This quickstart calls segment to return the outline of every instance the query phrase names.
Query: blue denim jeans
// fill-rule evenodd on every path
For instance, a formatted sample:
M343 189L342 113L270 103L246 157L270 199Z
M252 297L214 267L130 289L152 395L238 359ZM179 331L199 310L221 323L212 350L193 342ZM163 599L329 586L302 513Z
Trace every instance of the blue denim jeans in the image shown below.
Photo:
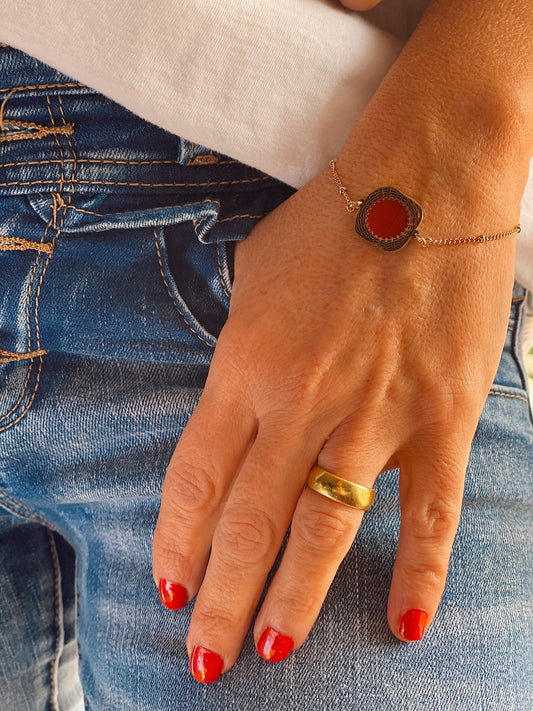
M391 636L386 619L387 598L399 528L397 471L386 472L376 483L377 498L339 572L306 645L279 665L267 664L256 653L250 633L236 666L213 685L200 685L189 675L185 641L191 609L171 611L162 606L151 576L151 546L165 470L181 431L200 397L218 335L226 319L232 287L233 248L261 218L293 193L293 189L258 171L153 126L99 94L18 51L4 47L0 49L0 101L2 105L0 183L0 711L80 710L113 711L340 709L421 710L528 709L531 702L531 504L533 461L533 427L519 345L524 291L516 285L505 350L473 443L460 526L452 554L447 585L435 622L420 643L406 645Z

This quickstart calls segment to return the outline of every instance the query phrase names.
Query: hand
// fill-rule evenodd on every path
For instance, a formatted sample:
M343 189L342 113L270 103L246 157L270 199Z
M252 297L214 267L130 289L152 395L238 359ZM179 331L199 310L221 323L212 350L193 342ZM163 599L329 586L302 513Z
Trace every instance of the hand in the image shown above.
M209 681L233 665L289 523L292 531L283 557L255 621L254 634L261 652L269 656L263 633L271 628L278 633L279 657L302 644L315 620L331 582L360 525L362 513L339 505L303 487L313 463L369 488L384 469L400 467L401 532L389 598L388 619L392 632L402 639L417 637L402 623L411 610L423 610L431 624L444 587L449 556L460 513L463 481L473 434L499 360L505 336L513 281L514 238L481 245L423 248L415 242L399 253L385 254L355 235L330 175L326 170L264 219L236 250L235 279L229 317L219 340L202 397L176 448L164 484L161 510L154 540L154 577L184 586L188 600L196 596L187 645L197 679ZM402 85L408 96L398 98L398 84L385 82L358 123L338 162L338 171L354 200L388 183L416 199L426 209L421 234L436 238L502 231L516 225L529 162L514 150L512 122L501 121L485 142L472 141L473 126L453 125L451 112L442 112L442 97L413 85L411 74Z

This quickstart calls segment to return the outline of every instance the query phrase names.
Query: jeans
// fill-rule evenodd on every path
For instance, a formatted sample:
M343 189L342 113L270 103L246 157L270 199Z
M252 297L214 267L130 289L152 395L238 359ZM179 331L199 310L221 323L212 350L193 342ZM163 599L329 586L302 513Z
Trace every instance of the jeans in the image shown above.
M189 675L185 641L192 606L173 612L162 606L151 576L151 543L165 470L177 441L200 396L218 335L226 319L232 287L234 246L264 216L292 194L293 189L252 168L159 129L88 88L14 49L0 47L0 100L3 104L0 149L0 711L80 710L111 711L338 709L419 710L529 709L532 697L531 518L533 427L520 346L524 289L515 287L506 346L472 445L460 526L453 549L446 589L435 621L420 643L404 645L391 635L386 620L387 598L399 529L397 471L386 472L376 482L376 500L334 582L317 623L304 646L280 664L267 664L256 653L250 632L236 666L213 685L200 685Z

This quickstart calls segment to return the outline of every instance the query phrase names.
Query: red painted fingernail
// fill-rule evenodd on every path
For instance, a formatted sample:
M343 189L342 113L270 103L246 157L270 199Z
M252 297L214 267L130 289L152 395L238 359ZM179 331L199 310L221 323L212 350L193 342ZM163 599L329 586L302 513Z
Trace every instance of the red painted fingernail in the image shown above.
M287 636L281 634L271 627L267 627L262 634L257 645L257 649L261 657L266 660L272 662L279 662L286 658L294 649L294 643L291 637Z
M190 670L195 679L200 682L208 684L217 680L222 672L223 664L223 660L221 656L204 647L196 646L193 649L190 660Z
M159 580L159 592L162 603L168 608L172 610L179 610L187 604L188 600L187 590L181 585L162 578Z
M400 623L399 633L406 641L415 641L421 639L425 631L428 619L428 614L425 610L419 609L409 609L402 617Z

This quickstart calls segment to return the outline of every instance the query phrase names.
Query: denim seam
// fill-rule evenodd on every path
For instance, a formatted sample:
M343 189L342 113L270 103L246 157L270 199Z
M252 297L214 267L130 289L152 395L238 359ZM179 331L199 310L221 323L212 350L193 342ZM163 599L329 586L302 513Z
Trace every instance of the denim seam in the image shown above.
M97 213L93 211L87 210L73 206L74 205L68 205L67 208L70 209L74 210L74 211L95 216L101 217L105 216L101 213Z
M38 313L40 293L45 273L51 257L56 240L63 226L66 214L66 206L60 194L66 181L64 177L64 153L58 137L53 135L59 149L61 158L61 172L59 197L65 206L59 230L56 226L58 204L53 196L53 208L52 215L44 230L41 240L42 245L51 224L56 233L51 241L52 251L47 256L37 288L34 313L37 341L37 350L40 350L40 333ZM20 421L33 405L39 386L43 363L43 356L39 354L39 365L34 390L26 406L17 418L0 429L1 432L11 427ZM31 331L29 319L29 302L32 288L41 254L39 251L31 276L26 302L26 316L28 332L28 352L31 352ZM31 358L23 391L15 407L0 419L4 419L16 410L24 398L33 368L34 358ZM67 138L73 157L73 178L75 178L76 156L69 134ZM55 120L51 108L50 97L47 96L48 111L53 125L55 125ZM63 111L61 98L59 95L58 100L62 117L63 125L67 125ZM68 203L71 202L73 193L70 193Z
M48 255L40 279L37 290L35 306L35 317L37 340L38 349L40 347L40 332L38 312L40 295L43 281L55 244L63 226L66 214L66 206L63 211L62 220L58 230L56 224L57 209L53 211L53 228L57 231L52 240L52 251ZM64 206L61 194L64 183L64 154L63 149L56 134L54 137L59 148L62 161L61 168L61 178L62 180L58 198ZM76 164L76 155L70 138L70 134L66 133L67 138L74 160L72 170L72 177L75 178ZM61 95L58 95L58 102L64 127L65 126L72 126L72 124L67 124L63 110ZM55 120L51 109L50 98L51 97L47 96L48 109L52 123L55 127ZM70 193L67 205L72 201L72 193Z
M0 88L0 92L21 91L25 90L44 89L50 88L73 87L81 87L86 86L79 82L66 82L64 83L52 83L36 85L30 85Z
M27 336L28 341L27 352L32 352L31 347L31 337L30 314L29 304L34 280L38 264L42 253L39 252L33 266L32 272L29 283L26 299L26 314ZM25 396L29 383L34 364L34 359L30 359L28 370L22 391L16 404L4 415L0 418L0 422L8 417L17 410ZM28 406L23 411L20 417L16 419L12 422L0 428L0 432L4 431L19 421L29 408L33 401L33 397L31 397ZM41 243L43 243L49 228L52 222L52 217L45 227L44 232L41 238ZM37 381L38 385L42 364L42 356L39 356L40 360Z
M43 349L35 351L30 351L25 353L21 353L5 350L0 348L0 363L14 362L17 361L35 358L46 354L50 352Z
M533 410L528 392L528 378L521 355L522 345L521 337L525 311L524 306L526 299L525 295L515 300L521 304L517 307L516 328L512 337L512 355L521 378L522 387L526 395L525 400L528 404L529 424L533 429Z
M128 165L170 165L181 166L182 164L176 160L143 160L137 161L135 160L103 159L78 158L77 163ZM0 168L34 165L44 165L58 163L62 162L58 159L49 159L38 161L25 161L4 163L0 163ZM216 165L223 165L239 163L239 161L231 160L219 161ZM66 158L64 163L73 162L73 159Z
M49 135L62 134L67 135L73 133L73 125L71 124L64 127L61 126L57 127L40 126L35 124L29 124L28 127L37 129L31 133L16 133L5 136L0 136L0 142L5 142L23 140L37 140ZM5 121L3 125L23 125L23 122Z
M50 253L53 251L53 247L51 243L42 243L29 240L21 237L0 235L0 251L16 251L35 250L42 252Z
M94 185L112 185L123 186L146 187L203 187L242 184L269 181L273 179L269 176L264 176L259 178L219 181L210 181L194 183L195 182L176 182L162 183L140 182L116 181L90 180L77 180L72 178L64 182L71 183ZM0 187L7 187L20 185L56 184L58 180L37 180L33 181L15 181L0 183Z
M241 218L261 219L265 216L264 214L260 215L241 214L239 215L235 215L231 217L225 218L218 220L219 223L226 222Z
M27 506L11 495L4 489L0 486L0 496L6 497L9 501L1 500L1 505L16 515L34 522L40 523L53 530L59 532L56 526L46 518L37 512ZM23 508L23 511L18 510Z
M224 292L229 301L230 295L226 287L224 276L222 271L221 258L220 250L220 246L219 242L216 243L217 253L217 265L220 282L222 286Z
M160 268L160 272L169 295L172 301L182 318L188 329L204 343L211 348L214 348L214 345L210 343L195 329L192 326L188 321L185 315L176 301L172 293L164 273L161 253L157 238L157 229L154 227L154 236L157 254Z
M493 389L491 389L488 394L491 395L495 395L497 396L510 398L519 399L529 404L529 399L525 396L520 395L501 392Z
M190 158L186 165L189 166L193 165L206 164L211 164L215 163L219 164L239 163L239 161L234 160L224 161L220 161L211 149L210 154L200 154L194 157L194 153L196 145L193 141L190 144L192 149Z
M59 711L58 698L58 680L59 660L63 646L64 635L62 621L62 607L60 595L60 571L57 551L51 530L47 529L47 534L51 559L52 559L54 586L54 618L55 642L54 653L50 660L49 678L50 684L50 689L49 700L51 711Z

